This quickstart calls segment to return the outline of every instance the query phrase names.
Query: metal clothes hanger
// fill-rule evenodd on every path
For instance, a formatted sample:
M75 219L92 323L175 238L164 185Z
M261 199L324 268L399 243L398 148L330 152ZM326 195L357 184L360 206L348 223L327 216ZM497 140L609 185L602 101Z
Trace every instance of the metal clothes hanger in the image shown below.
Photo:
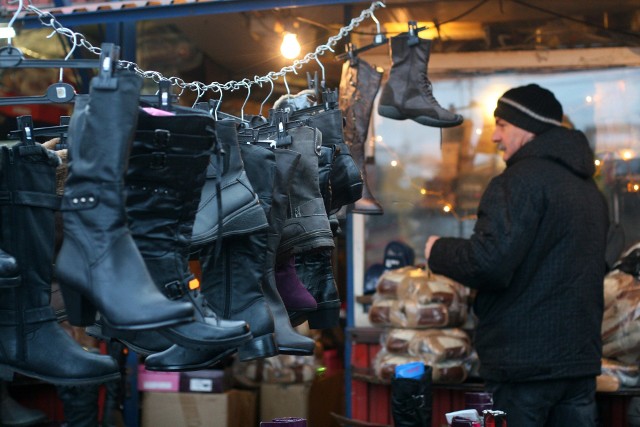
M344 60L348 59L354 63L357 59L358 54L379 46L383 44L387 44L388 39L385 34L381 30L381 26L379 21L372 11L371 15L371 19L376 23L376 34L374 35L374 39L372 43L359 48L355 48L357 47L351 43L346 43L346 52L342 54L336 56L336 60L344 61ZM416 21L409 21L412 22Z

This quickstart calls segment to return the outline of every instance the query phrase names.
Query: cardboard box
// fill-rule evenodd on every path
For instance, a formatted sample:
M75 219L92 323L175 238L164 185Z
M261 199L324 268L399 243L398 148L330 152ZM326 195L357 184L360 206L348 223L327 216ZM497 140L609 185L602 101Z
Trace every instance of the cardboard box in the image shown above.
M180 387L180 373L176 372L158 372L146 370L144 365L140 364L138 367L138 390L143 391L166 392L178 392Z
M145 392L142 397L142 427L241 427L257 425L256 412L256 396L254 392L233 389L223 393L191 393Z
M224 371L219 369L217 370L204 370L181 372L180 375L180 392L186 392L211 393L221 393L230 388Z
M304 384L262 384L260 388L260 421L268 421L280 417L291 417L308 418L310 383Z

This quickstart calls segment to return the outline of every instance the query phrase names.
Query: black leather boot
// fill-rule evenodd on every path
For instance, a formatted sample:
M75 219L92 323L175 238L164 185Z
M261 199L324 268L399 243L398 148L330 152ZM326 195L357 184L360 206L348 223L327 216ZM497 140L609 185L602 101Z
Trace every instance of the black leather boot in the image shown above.
M451 112L441 107L433 94L433 88L428 76L427 70L430 55L431 41L423 39L404 33L390 39L391 60L392 64L387 82L382 91L378 107L378 112L381 116L399 120L411 119L423 125L442 128L460 125L463 120L463 116Z
M170 301L159 291L149 273L127 226L125 207L124 179L138 114L138 102L142 79L129 71L115 72L115 88L104 88L99 77L92 78L89 98L78 99L69 125L69 170L65 185L63 201L64 240L56 262L56 272L60 282L70 323L77 326L88 326L94 323L96 308L101 312L103 322L120 329L140 330L167 326L193 320L193 305L186 302Z
M383 73L359 57L343 64L340 86L340 108L343 112L346 120L344 131L345 139L350 148L352 156L363 174L363 187L362 198L355 202L352 212L361 214L378 215L383 214L383 208L371 193L367 180L367 172L365 158L365 149L374 101L380 86Z
M337 212L343 206L354 203L362 197L363 185L363 179L359 166L355 163L349 148L344 139L343 129L344 125L342 111L338 108L308 112L302 110L293 113L291 119L304 121L308 126L319 129L322 134L322 146L334 149L329 176L329 183L331 191L330 206L326 208L327 213ZM321 155L319 166L321 174L326 167L325 155ZM320 186L326 206L327 197L323 191L323 178L320 177Z
M314 340L297 333L291 324L285 307L277 288L275 276L275 267L281 240L284 234L283 230L287 225L287 207L291 205L291 195L293 191L291 186L295 185L297 174L296 170L302 162L302 155L292 150L275 148L274 151L276 155L276 175L272 193L271 204L265 203L264 207L270 222L267 244L267 255L265 259L265 268L263 278L263 290L271 311L274 317L278 349L281 354L298 355L312 355L316 344Z
M149 271L157 286L169 299L191 302L195 308L195 321L159 329L160 333L175 344L198 349L205 347L232 347L250 339L251 335L245 321L220 319L208 306L189 267L189 258L193 226L205 177L205 172L216 140L214 128L216 124L212 117L204 111L175 107L175 116L154 116L141 111L139 118L125 182L127 190L126 209L132 235Z
M55 210L60 202L55 192L55 174L59 160L56 154L29 140L12 146L0 146L0 191L4 196L0 202L0 270L5 275L0 282L0 369L8 380L16 372L56 384L83 384L108 381L120 376L117 365L112 358L87 352L70 337L60 326L50 305L55 237ZM6 254L13 254L14 260Z
M243 234L266 228L268 224L261 207L257 196L248 180L238 146L237 138L236 123L230 120L217 121L216 128L216 134L225 154L222 167L217 166L215 157L212 157L211 162L207 170L207 179L205 183L197 212L193 231L192 244L195 248L211 243L221 237Z
M317 129L304 126L287 129L287 134L291 139L291 145L287 148L301 154L300 162L291 180L286 215L286 219L279 232L281 237L278 249L278 262L285 262L292 256L335 246L319 185L318 161L322 139L321 133Z
M254 338L237 349L239 358L244 361L274 356L278 353L274 333L274 320L263 291L261 281L265 266L267 230L263 229L250 233L222 240L220 255L216 256L216 247L214 243L203 247L199 253L202 276L202 291L216 313L223 318L245 320L250 326ZM275 154L269 149L242 143L240 147L243 159L247 166L247 172L252 171L260 176L260 180L256 183L269 188L273 187L276 171ZM261 193L256 187L256 194L261 197Z
M432 424L432 367L425 365L425 371L421 379L407 378L393 378L391 384L391 411L395 427L430 427Z

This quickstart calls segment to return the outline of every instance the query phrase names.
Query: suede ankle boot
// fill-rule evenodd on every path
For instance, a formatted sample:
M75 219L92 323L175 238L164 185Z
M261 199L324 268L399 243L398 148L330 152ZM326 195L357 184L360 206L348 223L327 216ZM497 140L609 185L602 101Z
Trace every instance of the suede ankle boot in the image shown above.
M391 60L392 64L388 80L382 91L378 107L378 112L381 116L399 120L411 119L423 125L442 128L460 125L463 120L463 116L451 112L441 107L433 94L433 88L427 72L432 40L426 40L404 33L390 39Z

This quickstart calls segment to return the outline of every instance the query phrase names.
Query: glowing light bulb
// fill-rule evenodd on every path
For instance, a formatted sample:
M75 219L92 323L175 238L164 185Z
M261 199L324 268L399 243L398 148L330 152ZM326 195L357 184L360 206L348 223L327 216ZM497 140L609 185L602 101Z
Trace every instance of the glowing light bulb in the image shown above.
M392 167L396 167L398 164L397 160L392 160L390 163Z
M451 206L449 204L445 204L447 205L444 205L442 209L443 209L443 211L447 213L451 211Z
M426 195L427 194L427 190L425 188L421 188L423 189L420 189L420 193L423 195Z
M592 103L593 101L593 100L592 96L586 96L585 100L586 100L587 103Z
M285 32L282 43L280 49L281 53L285 58L290 59L294 59L298 57L301 51L301 47L297 39L297 34Z
M594 161L595 165L595 166L599 166L601 165L601 161L598 159L597 159Z
M624 150L622 150L621 155L622 159L626 161L632 159L635 155L633 151L634 150L626 149Z

